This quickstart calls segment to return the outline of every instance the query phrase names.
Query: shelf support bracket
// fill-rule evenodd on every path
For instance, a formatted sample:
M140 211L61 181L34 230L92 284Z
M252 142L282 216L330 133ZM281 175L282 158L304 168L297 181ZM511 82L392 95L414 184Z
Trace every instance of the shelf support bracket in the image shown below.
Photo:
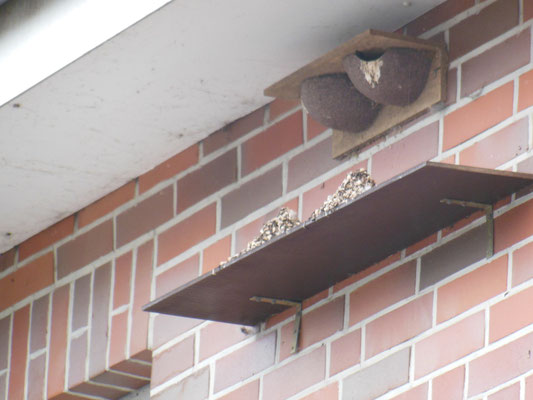
M442 203L450 205L458 205L463 207L467 207L480 209L484 211L486 216L487 232L488 236L488 240L486 258L492 257L494 253L494 224L493 205L489 204L482 203L470 201L457 200L453 199L442 199L441 202Z
M296 312L294 324L293 337L293 343L291 347L291 354L297 353L299 345L299 340L301 327L302 309L302 302L264 297L260 296L254 296L250 298L251 301L269 303L269 304L290 306L291 307L296 307Z

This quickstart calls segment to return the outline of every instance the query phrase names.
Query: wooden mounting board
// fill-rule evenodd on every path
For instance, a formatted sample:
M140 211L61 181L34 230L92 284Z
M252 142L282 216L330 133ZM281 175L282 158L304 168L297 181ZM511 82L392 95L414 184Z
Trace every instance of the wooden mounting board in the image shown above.
M345 55L359 51L364 51L394 47L402 47L433 51L434 55L427 83L420 97L414 102L406 107L390 106L384 106L375 121L367 130L356 133L333 130L333 149L332 154L334 158L342 158L360 149L367 144L386 134L390 129L400 124L411 120L436 104L446 101L446 75L448 63L447 53L444 47L435 43L424 40L401 35L373 30L368 30L341 45L271 86L264 90L265 95L285 99L300 99L300 84L307 78L323 74L345 72L342 65L342 60Z

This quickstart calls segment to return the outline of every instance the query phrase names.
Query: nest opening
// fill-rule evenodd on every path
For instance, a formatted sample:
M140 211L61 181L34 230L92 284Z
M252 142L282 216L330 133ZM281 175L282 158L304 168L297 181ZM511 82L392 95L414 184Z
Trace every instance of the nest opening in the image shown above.
M355 54L360 60L368 62L369 61L374 61L380 58L384 54L384 50L380 49L373 49L369 50L361 51L356 51Z

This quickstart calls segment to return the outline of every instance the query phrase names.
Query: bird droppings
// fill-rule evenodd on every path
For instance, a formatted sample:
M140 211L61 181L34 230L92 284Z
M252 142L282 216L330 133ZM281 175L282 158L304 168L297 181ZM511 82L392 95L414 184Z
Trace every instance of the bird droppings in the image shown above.
M376 60L370 61L361 61L360 68L363 73L368 84L373 88L378 84L381 76L381 68L384 62L380 59Z
M361 169L356 172L350 172L333 195L328 196L328 197L322 206L314 211L308 220L309 221L316 221L319 217L327 215L335 211L339 207L375 186L376 184L365 169Z

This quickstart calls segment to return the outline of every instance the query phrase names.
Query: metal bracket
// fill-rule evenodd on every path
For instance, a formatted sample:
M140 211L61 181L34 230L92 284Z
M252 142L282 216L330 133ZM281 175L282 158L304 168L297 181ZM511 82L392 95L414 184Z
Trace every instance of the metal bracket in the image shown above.
M458 205L464 207L468 207L480 209L485 211L487 228L488 238L487 252L486 257L489 258L493 256L494 252L494 223L493 206L492 204L488 204L476 202L459 200L451 199L442 199L441 202L442 203L450 205Z
M249 299L252 301L259 302L263 302L276 305L283 305L287 306L296 307L296 312L294 325L293 336L293 343L291 347L291 354L295 354L298 350L301 325L302 309L302 302L293 301L289 300L277 299L259 296L254 296Z

